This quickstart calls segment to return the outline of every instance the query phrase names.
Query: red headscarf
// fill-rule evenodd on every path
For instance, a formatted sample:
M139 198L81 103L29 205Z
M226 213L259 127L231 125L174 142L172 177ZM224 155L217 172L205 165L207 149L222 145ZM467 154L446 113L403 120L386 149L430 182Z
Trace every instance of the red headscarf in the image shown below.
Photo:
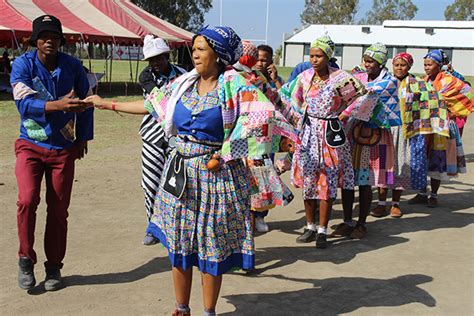
M258 57L258 52L257 48L252 42L245 40L242 41L243 47L243 54L241 58L239 60L240 63L250 68L251 68L256 64Z
M412 67L414 60L413 62L413 57L409 54L405 52L403 52L398 54L393 58L392 63L394 63L397 59L401 59L407 62L410 68Z

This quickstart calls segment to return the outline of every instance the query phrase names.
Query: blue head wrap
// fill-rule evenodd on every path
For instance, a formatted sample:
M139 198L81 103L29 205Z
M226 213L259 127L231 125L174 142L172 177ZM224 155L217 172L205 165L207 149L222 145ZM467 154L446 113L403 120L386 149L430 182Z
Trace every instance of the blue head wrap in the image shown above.
M210 25L204 27L199 30L195 37L198 36L202 36L205 38L221 60L225 65L231 65L235 63L239 60L243 53L243 46L240 38L232 28L224 26L208 26Z
M438 65L442 66L443 64L443 60L444 58L443 53L441 50L437 49L438 50L433 50L428 53L428 54L423 57L426 59L430 59L436 62Z

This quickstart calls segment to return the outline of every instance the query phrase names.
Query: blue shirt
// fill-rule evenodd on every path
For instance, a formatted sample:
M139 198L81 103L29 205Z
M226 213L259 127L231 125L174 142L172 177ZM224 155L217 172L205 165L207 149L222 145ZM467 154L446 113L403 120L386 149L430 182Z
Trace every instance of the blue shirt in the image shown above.
M10 82L13 88L13 93L16 104L21 117L20 139L24 139L48 149L63 149L71 146L75 140L84 141L93 139L93 107L81 113L73 113L61 111L45 112L45 102L58 100L73 90L78 98L83 99L89 94L90 90L87 76L79 60L66 54L59 52L57 58L57 67L53 72L48 71L38 58L36 50L24 54L14 61L10 78Z
M222 111L221 106L222 100L220 100L218 93L219 86L215 89L203 96L199 96L197 89L197 83L188 89L176 104L173 120L179 135L186 135L197 140L219 143L223 143L224 133ZM223 76L219 78L222 80Z

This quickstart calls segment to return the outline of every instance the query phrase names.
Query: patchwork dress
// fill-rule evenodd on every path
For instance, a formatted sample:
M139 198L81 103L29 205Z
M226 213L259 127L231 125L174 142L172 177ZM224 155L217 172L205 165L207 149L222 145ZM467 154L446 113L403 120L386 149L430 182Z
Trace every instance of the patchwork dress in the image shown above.
M316 77L314 69L310 68L302 73L293 81L284 85L280 90L283 107L281 111L300 132L301 144L296 146L295 153L292 160L292 179L294 186L303 188L303 199L318 199L327 200L336 198L338 186L347 189L353 189L354 183L354 175L351 160L350 147L348 141L340 147L334 148L329 146L326 141L325 132L330 119L337 119L339 115L352 102L350 116L363 120L368 120L375 104L368 99L358 98L365 94L364 86L357 80L347 73L341 70L330 68L330 74L328 79L323 81Z
M155 90L149 97L145 106L164 127L167 137L177 135L175 147L165 165L165 175L177 153L185 157L184 166L187 176L187 181L183 195L177 198L163 189L166 177L162 177L155 203L155 211L149 224L147 232L158 238L167 249L172 266L187 269L195 265L202 272L216 276L224 273L233 268L240 268L250 270L254 268L254 244L250 213L249 174L242 158L257 157L277 151L280 138L283 135L299 142L292 128L258 89L250 84L234 71L227 71L219 77L217 88L202 97L197 94L197 81L200 75L194 70L180 77L164 91ZM207 163L214 152L221 156L220 171L208 171ZM173 97L177 92L178 96L174 101Z
M370 82L368 80L368 74L364 72L355 73L354 76L366 85L367 89L378 98L377 105L374 110L369 122L361 123L363 127L378 130L381 134L378 142L372 146L364 145L357 143L355 138L351 138L352 150L352 161L354 169L355 185L360 186L371 185L369 186L385 187L395 185L395 160L396 154L391 131L391 127L400 126L401 122L398 103L397 88L397 80L389 74L386 68L383 68L378 78ZM352 126L349 129L351 135L356 122L352 122Z
M433 137L429 135L435 134L445 138L449 136L448 123L448 112L444 100L431 85L422 79L410 74L398 83L398 93L400 105L400 111L403 125L399 127L392 127L392 132L394 143L396 149L395 178L394 188L402 190L409 188L420 190L426 188L427 184L428 161L427 156L427 148L426 138Z
M249 170L250 179L251 203L251 208L256 217L263 217L267 216L269 210L277 206L286 206L292 201L294 197L292 192L280 178L273 164L273 157L264 156L257 159L247 159L246 164ZM278 93L278 90L271 86L263 74L257 70L253 70L240 64L236 64L232 66L252 84L261 90L271 103L276 104L280 104L281 100Z
M465 118L473 111L474 99L474 92L471 87L459 79L445 72L440 72L436 77L434 81L430 82L443 98L446 103L449 114L449 138L435 134L428 139L429 159L429 170L428 174L434 179L443 180L456 176L460 173L466 173L466 163L464 155L460 132L456 122L456 118Z

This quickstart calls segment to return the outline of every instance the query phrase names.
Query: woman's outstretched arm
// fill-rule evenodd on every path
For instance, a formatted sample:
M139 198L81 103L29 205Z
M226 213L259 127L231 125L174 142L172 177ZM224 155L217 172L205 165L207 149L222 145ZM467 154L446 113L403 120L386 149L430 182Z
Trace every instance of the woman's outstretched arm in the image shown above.
M96 108L131 114L139 114L143 115L148 113L144 106L144 100L142 99L134 101L124 102L117 102L111 99L104 99L97 95L93 95L88 97L83 101L93 103Z

